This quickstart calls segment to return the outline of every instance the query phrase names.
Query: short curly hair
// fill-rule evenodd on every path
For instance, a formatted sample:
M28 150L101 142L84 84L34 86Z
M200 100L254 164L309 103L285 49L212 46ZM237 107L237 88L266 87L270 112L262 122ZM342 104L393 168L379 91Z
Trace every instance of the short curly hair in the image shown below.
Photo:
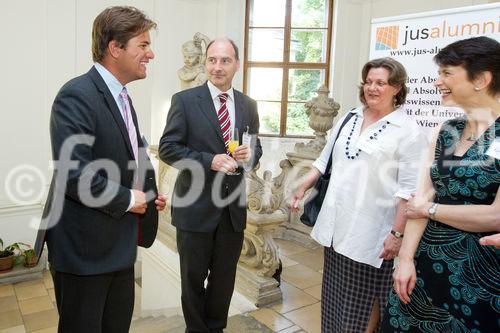
M366 106L366 100L364 96L364 91L363 86L366 82L366 79L369 71L374 68L384 68L389 71L389 77L388 82L391 86L400 88L399 92L395 95L395 106L398 107L404 104L406 100L408 89L406 85L407 77L407 73L403 65L399 62L392 58L388 57L383 57L385 58L380 58L371 60L365 64L362 70L362 81L359 87L359 97L361 102Z

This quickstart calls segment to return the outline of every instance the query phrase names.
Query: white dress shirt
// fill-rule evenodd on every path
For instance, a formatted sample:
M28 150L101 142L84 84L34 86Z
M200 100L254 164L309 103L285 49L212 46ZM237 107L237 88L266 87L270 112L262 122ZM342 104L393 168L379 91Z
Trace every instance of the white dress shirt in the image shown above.
M234 92L232 87L224 93L228 94L228 98L226 102L226 106L228 110L230 119L230 127L232 132L234 130L235 122L235 109ZM217 113L221 106L220 100L218 96L225 92L220 91L214 84L207 80L207 84L214 104L214 106Z
M420 160L427 143L425 138L413 120L407 117L403 109L399 108L369 126L360 134L363 118L364 107L350 111L356 113L343 128L334 147L331 178L324 201L311 235L318 242L324 246L333 246L335 251L353 260L380 268L383 261L379 256L383 248L383 242L389 234L395 219L396 207L400 198L407 200L416 189L417 177ZM344 117L337 122L331 133L330 138L319 157L312 165L324 174L333 143ZM348 146L346 143L353 126L357 114L357 121ZM362 149L354 160L346 157L346 150L351 157L356 155L358 149Z
M123 103L121 99L120 94L125 87L116 79L112 73L107 70L104 66L99 63L94 63L94 66L100 75L103 79L106 85L110 91L120 111L122 117L125 122L125 116Z

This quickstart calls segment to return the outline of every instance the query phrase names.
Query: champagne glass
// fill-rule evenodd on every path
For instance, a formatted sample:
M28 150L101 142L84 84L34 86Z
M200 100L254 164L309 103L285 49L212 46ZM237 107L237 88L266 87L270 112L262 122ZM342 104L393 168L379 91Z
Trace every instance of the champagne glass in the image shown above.
M228 144L228 149L231 154L232 155L233 155L235 150L239 145L239 133L238 128L235 127L235 128L230 131L230 138Z
M235 150L239 145L239 133L238 128L234 127L230 132L230 136L228 144L228 150L230 154L234 157L233 155ZM241 173L239 172L228 172L227 175L238 175Z

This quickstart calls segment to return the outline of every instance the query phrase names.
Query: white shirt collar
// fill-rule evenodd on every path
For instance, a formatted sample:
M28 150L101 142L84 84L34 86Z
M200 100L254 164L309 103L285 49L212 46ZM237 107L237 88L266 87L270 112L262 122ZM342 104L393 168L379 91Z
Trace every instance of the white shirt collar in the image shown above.
M379 119L379 121L387 121L397 126L402 127L408 119L407 118L405 112L402 107L398 107L392 112L383 117L384 118ZM350 112L356 114L362 118L363 118L364 114L363 114L365 107L359 107L357 108L350 111Z
M124 87L109 70L99 63L95 62L94 66L101 76L105 82L115 100L118 100L118 97L120 93L123 89Z
M212 100L216 100L216 98L218 102L218 97L221 93L225 93L220 90L212 83L208 80L207 83L212 99ZM234 91L232 86L230 89L225 92L226 93L228 94L230 100L234 102Z
M392 112L385 116L383 119L390 122L390 123L400 127L402 127L408 119L407 118L405 112L402 107L398 107L400 108L397 108Z

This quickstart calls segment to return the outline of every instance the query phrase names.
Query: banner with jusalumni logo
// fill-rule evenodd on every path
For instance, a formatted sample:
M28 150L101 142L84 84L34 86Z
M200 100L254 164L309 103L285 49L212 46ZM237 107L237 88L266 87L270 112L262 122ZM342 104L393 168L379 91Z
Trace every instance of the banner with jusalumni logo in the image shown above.
M481 36L487 36L500 41L500 3L490 4L437 11L394 17L381 18L372 20L370 51L370 59L385 57L392 57L404 65L408 73L407 85L409 90L405 107L408 116L412 117L425 132L429 133L444 120L462 115L462 110L455 108L441 107L441 101L440 92L433 84L437 77L438 66L433 62L433 57L445 46L457 40Z

